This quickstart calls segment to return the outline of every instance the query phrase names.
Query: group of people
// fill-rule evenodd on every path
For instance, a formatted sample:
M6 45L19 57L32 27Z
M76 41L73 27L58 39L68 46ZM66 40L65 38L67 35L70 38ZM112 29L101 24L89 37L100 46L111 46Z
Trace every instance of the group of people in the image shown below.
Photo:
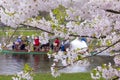
M51 46L52 50L57 51L61 50L62 51L66 51L66 48L70 47L70 43L69 38L65 39L64 38L61 42L58 38L56 38Z
M48 51L50 49L54 51L59 51L57 50L65 51L65 48L69 46L69 41L70 40L66 39L62 41L58 38L56 38L51 42L49 39L48 43L44 44L42 44L38 36L35 36L33 39L29 36L18 36L16 40L13 42L12 49L15 50L21 50L36 51L44 51L42 50Z
M12 49L15 50L22 50L35 51L40 51L40 49L42 46L40 42L40 40L38 36L36 36L33 38L32 38L29 36L18 36L16 40L13 42Z
M16 40L13 42L12 49L15 50L26 50L27 46L28 46L30 41L29 42L29 37L27 36L18 36Z

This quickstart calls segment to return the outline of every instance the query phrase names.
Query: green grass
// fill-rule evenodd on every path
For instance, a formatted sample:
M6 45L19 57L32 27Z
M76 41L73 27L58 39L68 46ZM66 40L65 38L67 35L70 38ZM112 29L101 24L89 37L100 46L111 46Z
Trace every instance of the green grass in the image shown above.
M12 80L11 77L11 76L0 75L0 80Z
M22 30L24 31L20 30L16 30L18 31L14 34L15 36L22 35L27 36L36 35L40 35L41 31L39 30L35 31L37 30ZM14 30L7 30L9 36L11 36L14 32ZM6 36L6 33L0 30L0 36Z
M35 76L34 80L92 80L89 73L71 73L67 74L61 74L60 76L56 77L56 78L51 76L51 74L39 74Z
M36 35L40 35L41 31L41 30L33 28L21 27L19 27L16 32L15 34L16 36L21 35L27 36ZM0 28L0 36L6 36L6 32L8 32L9 36L13 34L15 29L14 29L10 27L9 27L4 26Z
M56 78L51 75L52 74L46 73L48 74L42 73L44 74L41 73L39 74L34 75L34 80L94 80L92 79L91 78L89 73L74 73L64 74L59 75L61 76L56 77ZM10 76L0 75L0 80L12 80L11 77L13 76Z

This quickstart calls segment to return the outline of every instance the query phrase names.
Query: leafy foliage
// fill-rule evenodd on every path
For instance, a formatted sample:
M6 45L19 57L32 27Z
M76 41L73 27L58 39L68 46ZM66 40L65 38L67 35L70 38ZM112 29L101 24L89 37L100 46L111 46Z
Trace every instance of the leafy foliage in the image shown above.
M61 5L59 5L58 8L54 9L53 12L54 16L55 16L59 23L60 24L66 24L65 19L67 15L65 7Z

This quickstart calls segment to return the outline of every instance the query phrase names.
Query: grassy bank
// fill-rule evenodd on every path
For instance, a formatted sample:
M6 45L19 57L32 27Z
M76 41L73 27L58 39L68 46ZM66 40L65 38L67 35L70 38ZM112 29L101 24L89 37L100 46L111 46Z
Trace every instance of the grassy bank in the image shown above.
M17 30L15 34L13 34L17 36L20 35L28 36L35 35L40 35L41 31L39 30ZM7 33L9 37L10 36L14 33L14 30L10 30L4 31L0 30L0 36L7 36Z
M44 74L37 74L34 76L34 80L94 80L92 79L91 78L89 73L73 73L65 74L61 74L61 76L59 76L56 78L55 78L50 74L46 74L42 73ZM0 80L11 80L11 77L13 76L10 76L0 75Z
M15 36L18 35L30 36L33 35L40 35L40 34L42 31L38 29L34 28L20 27L19 27L16 32L15 35ZM6 31L9 36L13 34L15 30L16 29L9 27L4 27L6 26L0 28L0 36L6 36Z

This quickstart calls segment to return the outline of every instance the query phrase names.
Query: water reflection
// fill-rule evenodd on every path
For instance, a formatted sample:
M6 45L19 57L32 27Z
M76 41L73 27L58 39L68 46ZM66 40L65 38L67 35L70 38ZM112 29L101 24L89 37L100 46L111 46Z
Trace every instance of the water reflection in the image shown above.
M21 54L23 55L20 55L16 54L18 55L13 55L9 54L8 56L8 54L6 55L1 54L0 57L0 74L14 74L22 70L25 63L26 64L27 63L28 64L33 68L35 72L43 72L41 73L46 72L50 72L50 68L49 70L51 63L52 65L52 60L48 60L48 58L46 58L46 55L25 55Z
M67 73L80 72L90 72L92 69L98 67L96 66L101 66L103 64L109 64L109 61L113 66L114 64L113 57L111 56L92 56L94 57L89 57L88 60L90 64L91 65L87 65L87 66L83 64L84 65L79 64L75 64L69 67L65 68L62 70L59 71L61 72Z
M50 72L50 67L52 63L52 60L50 59L48 59L47 55L30 55L26 54L28 55L24 54L26 55L21 54L20 56L20 54L18 55L19 54L15 55L10 54L4 55L6 54L1 54L0 57L0 74L6 74L4 75L10 74L14 74L22 70L25 63L26 65L26 63L29 64L34 70L34 72L41 73L45 73ZM87 69L87 71L89 71L97 66L102 65L104 63L108 64L110 61L113 65L114 64L113 59L113 57L107 56L100 56L102 57L98 56L93 56L95 57L89 58L90 64L90 65ZM83 70L81 66L80 67L81 69L82 70ZM77 69L78 70L81 70L79 69L78 68L77 66ZM78 71L80 72L82 72L80 71Z

